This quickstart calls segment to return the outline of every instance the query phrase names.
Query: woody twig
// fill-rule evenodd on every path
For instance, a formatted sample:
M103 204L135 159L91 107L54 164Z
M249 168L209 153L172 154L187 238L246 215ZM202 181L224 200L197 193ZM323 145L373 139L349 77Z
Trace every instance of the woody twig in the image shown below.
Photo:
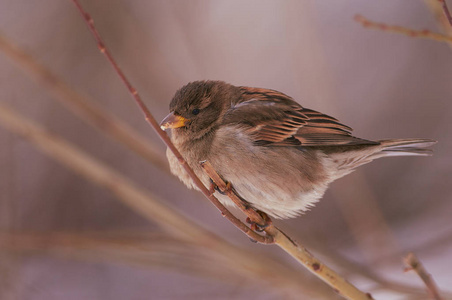
M444 299L440 296L438 288L432 277L426 270L415 254L410 252L404 258L404 262L407 267L406 271L414 270L417 274L425 284L426 287L433 299L438 300Z
M142 157L150 162L161 170L169 173L168 166L164 160L164 156L158 151L156 146L148 141L138 132L130 126L112 114L106 111L96 104L96 101L74 89L66 82L48 68L38 62L30 55L16 45L3 35L0 35L0 50L10 58L25 71L25 74L47 89L48 92L53 95L55 99L65 106L70 111L89 124L112 138L125 145Z
M447 5L446 0L438 0L439 4L440 3L445 16L448 21L450 26L452 27L452 17Z
M360 15L355 15L354 20L360 23L363 27L367 28L376 29L381 31L402 34L410 37L430 39L442 42L452 42L452 37L445 35L433 32L429 30L415 30L407 28L402 26L388 25L384 23L375 22L368 19Z

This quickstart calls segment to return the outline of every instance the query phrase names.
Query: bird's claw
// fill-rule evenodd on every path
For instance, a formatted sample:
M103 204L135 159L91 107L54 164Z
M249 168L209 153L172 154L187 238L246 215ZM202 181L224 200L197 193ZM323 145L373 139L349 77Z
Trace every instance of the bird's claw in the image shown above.
M230 182L226 182L226 188L223 190L222 190L214 183L212 179L210 179L211 184L209 190L210 193L212 194L216 191L220 193L221 195L225 195L232 190L232 186Z
M259 224L255 222L251 221L250 217L246 219L246 221L249 225L250 223L250 228L254 231L258 232L262 232L271 225L272 225L272 221L270 217L265 213L261 211L257 210L256 212L261 216L265 223L263 224Z

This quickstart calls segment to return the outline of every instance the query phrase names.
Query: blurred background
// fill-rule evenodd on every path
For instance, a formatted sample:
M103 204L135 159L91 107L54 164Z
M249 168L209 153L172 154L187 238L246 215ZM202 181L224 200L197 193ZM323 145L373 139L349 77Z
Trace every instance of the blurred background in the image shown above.
M189 191L169 173L164 154L165 147L147 123L115 72L98 50L93 38L72 2L55 0L28 1L0 0L0 27L2 39L0 51L0 299L249 299L341 299L333 291L276 247L254 244L226 220L200 193ZM177 89L190 81L205 79L223 80L232 84L271 88L288 94L304 106L333 116L353 128L356 136L368 139L399 138L431 138L439 141L432 157L399 157L378 160L333 183L321 202L309 212L293 220L275 221L280 228L364 291L372 293L375 299L427 299L424 286L415 272L404 272L403 255L413 250L436 281L445 299L452 299L452 160L449 152L452 147L452 48L446 43L366 29L352 19L358 13L372 20L422 30L445 32L434 12L433 0L363 1L353 0L331 1L201 0L197 1L155 0L96 0L80 2L92 16L105 42L156 118L160 121L168 112L168 104ZM88 169L105 171L118 185L110 185L88 176L83 163L71 156L75 150L89 160ZM126 186L145 195L145 202L165 203L165 214L157 207L141 207L118 188ZM114 139L124 123L125 137L135 137L134 142ZM171 226L166 218L181 220L191 225ZM96 116L96 126L91 125L87 111ZM62 150L53 144L55 137L66 146ZM18 55L17 51L25 51L30 57Z

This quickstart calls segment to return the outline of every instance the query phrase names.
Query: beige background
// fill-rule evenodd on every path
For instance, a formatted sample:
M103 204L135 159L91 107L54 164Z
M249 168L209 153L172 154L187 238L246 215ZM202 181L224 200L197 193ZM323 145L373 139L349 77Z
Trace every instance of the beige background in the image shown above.
M238 1L150 1L98 0L81 2L91 14L106 43L157 119L161 120L167 114L169 101L177 88L190 81L202 79L220 79L233 84L272 88L292 96L304 106L332 115L353 128L356 136L368 139L420 137L439 140L432 158L392 158L379 160L334 183L321 202L309 213L296 219L276 223L362 289L373 293L376 299L408 299L405 294L363 275L372 272L392 283L401 283L423 289L420 279L411 273L403 273L402 254L414 250L442 289L451 293L452 271L452 160L450 156L452 145L452 51L448 44L365 29L352 20L359 13L373 20L420 29L441 30L423 1L404 0L392 1ZM198 260L206 270L183 266L184 257L171 247L164 248L177 263L160 264L158 259L145 263L116 260L98 249L89 254L79 255L69 247L62 250L51 238L12 246L8 237L0 240L0 299L248 299L311 298L271 284L272 278L235 277L234 271L219 277L209 275L208 268L220 274L223 267L221 260ZM78 175L36 149L33 145L0 125L0 228L3 233L41 237L56 231L69 238L74 234L109 234L162 236L159 226L147 220L117 200L113 194ZM133 180L204 226L251 253L269 255L303 274L300 288L311 282L327 300L336 296L277 248L253 244L226 220L198 193L189 191L174 178L85 123L54 99L44 87L36 84L8 57L0 53L0 81L1 101ZM166 149L144 119L111 67L98 51L90 34L71 1L44 0L38 1L0 0L0 29L3 35L21 47L75 89L91 97L102 107L127 123L157 145L161 156ZM365 271L350 268L345 262L359 264Z

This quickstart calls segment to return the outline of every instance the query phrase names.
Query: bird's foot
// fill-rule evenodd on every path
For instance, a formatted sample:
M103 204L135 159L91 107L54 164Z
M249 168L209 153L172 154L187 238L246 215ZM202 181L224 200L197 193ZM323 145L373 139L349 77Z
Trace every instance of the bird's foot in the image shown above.
M212 195L216 191L223 195L227 195L228 192L232 190L232 186L230 182L226 182L226 188L223 190L222 190L214 183L212 179L210 179L210 183L211 183L209 190L209 191Z
M264 221L264 224L259 224L255 222L251 221L250 217L246 219L246 222L251 225L252 226L250 226L252 230L258 232L262 232L268 227L273 224L271 219L266 213L259 210L256 210L257 213L261 216Z

